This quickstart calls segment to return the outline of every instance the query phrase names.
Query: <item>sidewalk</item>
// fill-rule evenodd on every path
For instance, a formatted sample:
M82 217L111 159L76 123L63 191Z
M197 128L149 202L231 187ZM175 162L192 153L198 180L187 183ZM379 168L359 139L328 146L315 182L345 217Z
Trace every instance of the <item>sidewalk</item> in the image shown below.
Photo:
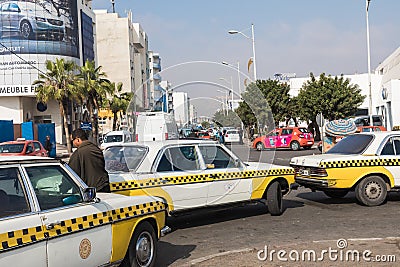
M224 252L190 261L186 266L206 267L213 266L294 266L304 267L313 266L399 266L400 258L400 237L389 237L385 238L345 239L303 242L281 245L272 245L266 244L262 247L244 249L240 250Z
M64 158L68 158L70 157L70 153L68 153L67 147L66 145L58 144L57 142L56 147L56 158L59 159Z

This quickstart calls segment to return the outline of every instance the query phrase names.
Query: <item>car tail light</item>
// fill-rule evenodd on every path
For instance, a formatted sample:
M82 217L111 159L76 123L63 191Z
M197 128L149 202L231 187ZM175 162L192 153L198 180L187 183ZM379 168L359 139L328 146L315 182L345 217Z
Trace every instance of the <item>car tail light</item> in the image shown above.
M228 134L226 134L225 137L228 137Z
M138 135L137 133L135 139L137 143L138 141Z
M165 133L165 138L167 141L168 137L168 133Z

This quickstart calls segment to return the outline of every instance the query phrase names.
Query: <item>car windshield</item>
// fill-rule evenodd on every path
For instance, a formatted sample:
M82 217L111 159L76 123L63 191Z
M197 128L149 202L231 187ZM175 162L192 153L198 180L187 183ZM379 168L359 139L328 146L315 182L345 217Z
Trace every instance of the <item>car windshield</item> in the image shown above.
M118 142L122 142L122 135L107 135L104 140L103 142L106 143Z
M24 148L24 144L2 144L4 145L0 145L0 153L20 153L22 152Z
M128 171L137 169L140 163L142 162L146 155L148 150L146 147L140 146L129 146L125 147L119 146L114 146L107 148L104 152L105 166L107 171L115 172L116 171L128 172Z
M340 141L327 152L327 154L360 154L366 149L373 139L373 135L354 134L356 135L351 135L346 137Z

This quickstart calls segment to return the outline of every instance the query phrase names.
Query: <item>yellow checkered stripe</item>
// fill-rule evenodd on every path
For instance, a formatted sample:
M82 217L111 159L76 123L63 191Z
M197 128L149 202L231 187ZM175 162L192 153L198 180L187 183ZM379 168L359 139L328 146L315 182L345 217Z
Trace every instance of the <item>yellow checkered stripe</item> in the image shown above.
M165 210L166 208L165 203L158 201L146 203L133 206L126 207L104 212L92 214L90 215L63 221L56 225L51 230L47 230L42 226L33 227L20 230L16 230L0 234L0 253L6 251L27 245L69 234L94 228L100 226L149 214Z
M354 167L361 167L382 166L399 166L400 164L400 160L398 159L369 159L367 160L352 160L340 161L322 162L320 163L320 167L325 168L335 168Z
M239 172L226 172L207 174L192 175L180 176L168 177L164 177L142 181L138 180L132 180L128 181L111 183L110 185L111 191L118 191L140 189L148 188L161 185L166 186L181 184L186 184L208 182L218 180L225 180L253 178L272 176L281 175L294 175L295 171L291 168L278 168L280 169L260 170L249 171Z

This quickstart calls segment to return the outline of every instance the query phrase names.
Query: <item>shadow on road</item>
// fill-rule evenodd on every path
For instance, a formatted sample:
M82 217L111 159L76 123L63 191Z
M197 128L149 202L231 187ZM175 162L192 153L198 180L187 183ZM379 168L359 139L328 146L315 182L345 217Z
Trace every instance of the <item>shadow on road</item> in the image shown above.
M162 267L171 265L171 264L180 259L184 259L190 257L192 251L197 247L194 245L177 245L171 244L167 242L161 241L159 241L158 245L158 249L157 251L158 253L155 266L157 266Z
M267 207L264 203L258 202L252 203L247 203L240 206L229 207L223 208L210 208L198 209L194 211L181 213L176 216L170 217L167 220L167 225L174 231L179 229L183 229L207 225L215 224L223 222L228 221L246 218L255 216L264 215L264 214L269 216ZM283 203L285 210L293 208L302 207L304 204L298 201L284 199Z

